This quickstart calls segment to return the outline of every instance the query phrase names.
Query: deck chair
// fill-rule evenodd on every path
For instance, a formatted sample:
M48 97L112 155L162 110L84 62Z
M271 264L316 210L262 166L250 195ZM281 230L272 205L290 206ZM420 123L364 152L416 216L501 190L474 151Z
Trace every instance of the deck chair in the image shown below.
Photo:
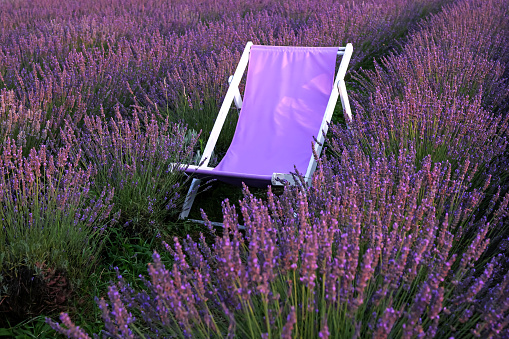
M186 165L185 172L194 176L180 216L181 220L187 217L195 198L201 179L208 177L239 185L244 182L247 186L264 187L270 184L281 185L285 182L295 185L293 173L297 169L309 184L317 165L311 145L315 137L314 147L317 154L321 153L323 142L339 95L348 122L352 118L344 78L353 50L352 44L348 44L344 47L307 47L261 46L248 41L234 75L230 76L228 89L202 156L200 166ZM207 166L233 101L240 112L232 142L224 157L216 167ZM239 90L239 84L249 62L243 100ZM342 57L335 80L334 73L338 54Z

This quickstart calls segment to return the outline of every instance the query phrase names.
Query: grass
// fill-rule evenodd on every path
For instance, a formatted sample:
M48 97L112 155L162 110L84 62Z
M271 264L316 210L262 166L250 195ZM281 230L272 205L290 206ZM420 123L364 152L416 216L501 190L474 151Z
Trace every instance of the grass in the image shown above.
M55 338L55 332L51 328L45 321L45 316L42 315L22 322L16 325L9 328L0 328L0 337L17 339L34 338Z

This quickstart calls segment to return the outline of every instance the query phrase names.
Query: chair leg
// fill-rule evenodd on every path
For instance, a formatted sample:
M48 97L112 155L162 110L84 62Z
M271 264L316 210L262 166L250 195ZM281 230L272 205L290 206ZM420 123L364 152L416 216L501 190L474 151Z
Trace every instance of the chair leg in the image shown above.
M190 212L191 208L193 204L198 190L200 185L201 180L199 179L193 179L190 187L185 199L184 205L181 213L180 214L179 219L183 219L187 218Z

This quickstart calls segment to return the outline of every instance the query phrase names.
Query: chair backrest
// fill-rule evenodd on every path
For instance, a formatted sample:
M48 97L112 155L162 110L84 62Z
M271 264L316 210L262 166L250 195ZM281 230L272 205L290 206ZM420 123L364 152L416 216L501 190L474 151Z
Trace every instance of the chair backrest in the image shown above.
M294 172L294 166L302 173L306 173L312 153L311 143L319 132L334 82L334 73L338 51L338 47L290 47L253 45L250 52L247 76L242 107L233 140L225 156L214 170L230 172L269 175L275 172L287 173Z

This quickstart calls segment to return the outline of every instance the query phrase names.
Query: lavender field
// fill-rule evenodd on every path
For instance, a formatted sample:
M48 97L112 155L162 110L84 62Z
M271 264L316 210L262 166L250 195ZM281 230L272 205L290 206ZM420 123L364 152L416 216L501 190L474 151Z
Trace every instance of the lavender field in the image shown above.
M390 338L509 338L509 3L505 0L368 0L361 2L342 0L303 1L293 0L89 0L64 2L53 0L6 0L0 2L0 306L0 336L26 338ZM205 226L178 219L191 179L173 164L198 163L229 82L247 40L262 45L343 46L352 42L354 50L346 80L354 117L347 127L339 102L312 184L262 189L239 188L213 181L203 186L190 216L204 219ZM233 106L215 150L213 162L224 156L235 130L237 111ZM222 221L224 227L213 227L208 220Z

